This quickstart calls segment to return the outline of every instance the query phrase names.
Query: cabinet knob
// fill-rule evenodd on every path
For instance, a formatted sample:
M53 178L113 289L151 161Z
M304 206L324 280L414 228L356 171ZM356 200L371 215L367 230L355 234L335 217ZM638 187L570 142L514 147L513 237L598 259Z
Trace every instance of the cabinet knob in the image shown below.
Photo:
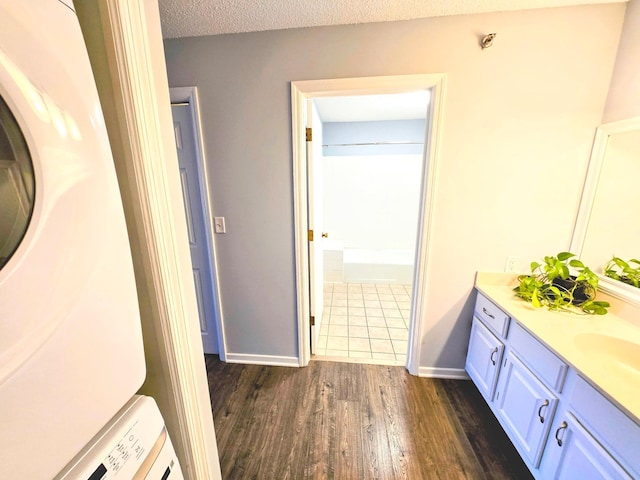
M559 428L556 430L555 434L555 438L558 445L558 446L562 446L564 434L562 438L560 438L560 432L568 427L567 421L563 421Z
M544 423L545 419L543 415L542 417L542 412L543 408L547 407L549 404L550 403L548 399L545 399L544 401L539 408L538 412L538 416L541 423Z

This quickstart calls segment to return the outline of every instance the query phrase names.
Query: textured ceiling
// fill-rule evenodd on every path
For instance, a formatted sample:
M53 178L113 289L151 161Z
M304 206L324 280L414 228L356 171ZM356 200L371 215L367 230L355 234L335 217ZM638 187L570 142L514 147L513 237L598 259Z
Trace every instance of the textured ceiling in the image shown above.
M173 38L305 27L393 21L437 16L456 15L600 3L618 3L625 0L159 0L163 37Z

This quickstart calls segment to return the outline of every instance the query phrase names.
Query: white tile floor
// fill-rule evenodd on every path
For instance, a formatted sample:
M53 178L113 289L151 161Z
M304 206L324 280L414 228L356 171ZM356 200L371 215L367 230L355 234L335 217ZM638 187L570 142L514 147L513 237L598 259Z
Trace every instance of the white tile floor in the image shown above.
M319 360L328 359L346 361L356 361L360 363L405 364L406 360L411 297L411 285L324 283L324 311L320 329L320 334L315 358Z

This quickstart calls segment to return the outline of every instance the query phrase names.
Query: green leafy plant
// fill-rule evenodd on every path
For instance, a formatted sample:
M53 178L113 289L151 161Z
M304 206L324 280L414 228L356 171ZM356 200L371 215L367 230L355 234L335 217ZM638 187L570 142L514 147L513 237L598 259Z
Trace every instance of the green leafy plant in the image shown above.
M606 265L604 268L604 274L608 277L620 281L640 289L640 260L632 259L626 261L618 257L614 256Z
M568 252L561 252L554 256L544 256L544 263L532 262L530 266L532 274L518 276L518 285L513 289L517 296L532 303L535 308L545 306L551 310L569 310L577 308L588 314L606 314L610 303L595 300L598 284L598 276L578 259L575 254Z

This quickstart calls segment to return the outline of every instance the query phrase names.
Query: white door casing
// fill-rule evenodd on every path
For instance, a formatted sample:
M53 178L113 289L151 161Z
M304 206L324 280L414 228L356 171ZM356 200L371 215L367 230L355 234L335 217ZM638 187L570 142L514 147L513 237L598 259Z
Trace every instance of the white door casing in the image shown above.
M172 104L172 113L178 160L187 227L193 273L194 286L196 295L204 353L209 354L219 354L215 303L214 274L215 265L212 256L207 228L209 222L205 221L205 212L206 198L202 195L200 178L203 176L199 170L197 150L198 143L193 122L193 106L188 102Z
M308 214L308 230L313 233L313 237L309 236L309 267L310 283L309 288L310 314L314 319L310 326L311 346L311 354L315 354L323 315L324 300L323 287L324 283L323 260L323 235L322 172L322 124L313 100L307 99L307 127L312 132L311 141L307 136Z
M153 396L160 407L186 479L221 479L220 466L194 296L187 286L191 281L189 252L182 240L186 235L180 196L179 182L171 167L176 164L165 62L157 1L129 2L121 0L89 0L75 3L94 71L101 72L96 79L116 164L128 225L139 288L148 375L141 393Z
M297 303L299 366L306 366L310 360L310 351L309 244L307 240L308 213L307 208L308 197L305 130L306 118L306 100L310 98L400 93L422 90L430 91L431 99L427 113L419 220L409 334L407 362L406 367L411 374L418 375L422 337L422 328L426 314L426 286L429 260L431 231L440 143L440 130L443 119L443 110L446 76L442 74L420 74L410 75L298 81L291 82L292 110L294 209Z

